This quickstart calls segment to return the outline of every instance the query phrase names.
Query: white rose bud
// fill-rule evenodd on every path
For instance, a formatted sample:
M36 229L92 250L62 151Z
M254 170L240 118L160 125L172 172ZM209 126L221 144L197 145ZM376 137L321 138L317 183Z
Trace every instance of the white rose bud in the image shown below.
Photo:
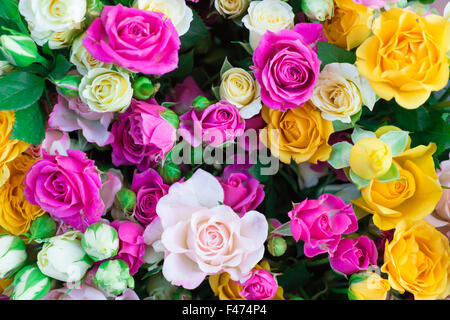
M302 0L302 11L311 19L315 19L320 21L324 21L333 17L334 11L334 4L333 0Z
M351 123L351 116L355 115L361 110L362 104L372 110L376 101L376 95L370 86L369 82L365 78L361 77L357 69L354 65L346 63L332 63L325 66L319 75L318 80L314 88L314 92L311 101L317 108L321 110L323 118L330 121L340 120L342 122Z
M79 87L79 93L81 100L87 104L93 112L123 112L130 105L133 94L132 83L131 85L129 74L103 68L91 69L86 76L84 76Z
M24 267L15 275L13 283L13 289L12 293L10 297L11 300L38 300L43 297L49 292L51 285L51 279L43 274L36 265L29 265Z
M193 14L192 9L187 6L185 0L135 0L133 6L138 9L156 12L160 12L170 19L174 26L177 31L178 35L181 36L188 32L191 23L193 19Z
M42 273L52 278L65 282L75 282L81 280L93 263L86 253L82 248L80 239L82 234L77 231L71 231L59 236L56 236L49 239L38 254L37 259L37 264Z
M230 19L233 19L238 17L242 15L247 9L249 5L250 1L248 0L215 0L215 7L216 9L221 15Z
M25 244L23 240L18 237L10 235L2 235L0 238L0 278L4 278L10 274L19 267L26 261L27 255L25 248Z
M84 234L81 242L82 246L85 251L93 261L99 261L108 259L113 257L117 254L119 247L119 240L117 231L112 227L104 223L99 222L91 225L87 228Z
M250 31L250 46L254 49L257 47L261 38L267 30L274 32L278 32L284 29L292 29L294 26L294 15L292 7L288 4L280 0L265 0L261 1L252 1L248 9L248 14L243 17L242 21L247 29Z
M26 67L37 61L39 55L36 44L29 36L25 35L2 35L0 38L1 50L6 59L12 64L19 67Z
M240 111L241 116L245 119L248 119L259 113L262 107L260 92L260 87L249 72L241 68L231 68L222 74L221 78L220 93L221 100L225 100L236 106Z
M70 62L74 64L80 74L84 76L87 75L90 70L98 68L111 69L113 64L108 64L95 59L91 55L82 44L82 41L85 36L85 33L75 39L72 44L71 51Z
M119 259L115 260L108 260L102 263L99 267L94 277L94 281L100 288L109 293L115 295L119 295L128 287L132 289L134 288L134 278L130 275L129 270L127 263L122 260Z

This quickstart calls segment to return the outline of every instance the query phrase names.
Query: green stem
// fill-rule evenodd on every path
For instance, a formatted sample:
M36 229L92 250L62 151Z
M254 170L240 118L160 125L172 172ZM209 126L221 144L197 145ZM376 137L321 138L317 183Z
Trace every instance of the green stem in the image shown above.
M322 295L328 291L328 284L329 283L325 282L325 288L316 294L310 299L312 300L316 300Z
M428 107L428 110L437 110L444 109L450 107L450 101L442 101L444 102L440 102L432 106Z
M319 260L311 261L307 261L305 262L306 266L315 266L325 264L329 262L328 256L327 258L324 258Z
M300 293L306 300L310 300L310 297L303 288L304 287L299 287L298 289Z

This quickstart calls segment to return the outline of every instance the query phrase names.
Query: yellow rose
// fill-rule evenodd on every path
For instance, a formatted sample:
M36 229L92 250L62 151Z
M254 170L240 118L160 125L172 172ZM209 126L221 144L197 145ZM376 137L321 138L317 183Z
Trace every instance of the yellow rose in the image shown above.
M227 273L222 273L215 275L209 276L209 282L210 286L213 291L215 296L218 296L220 300L246 300L245 298L241 297L239 293L243 290L242 286L238 284L234 281L230 279L230 275ZM264 260L253 268L258 269L262 269L270 271L270 266L268 262ZM276 294L272 300L284 300L283 293L283 288L279 285Z
M426 146L418 146L409 150L409 141L407 147L404 152L394 157L393 161L399 169L400 179L388 182L380 182L373 180L365 187L361 189L361 197L353 201L354 204L364 210L374 215L373 220L376 226L383 230L387 230L395 228L398 223L403 220L417 221L422 219L431 213L436 206L442 194L442 189L438 182L433 160L432 155L436 150L436 146L433 142ZM379 136L387 132L398 128L392 127L382 127L374 133Z
M371 86L377 95L386 100L394 98L399 105L408 109L415 109L422 105L429 97L432 91L436 91L445 87L449 78L449 68L446 53L450 45L450 22L442 17L432 14L425 17L420 17L416 13L398 8L393 8L382 13L375 21L373 29L373 35L362 44L356 51L357 59L356 64L361 75L369 80Z
M26 199L24 193L24 180L28 169L37 161L30 156L25 154L19 156L13 161L8 164L9 169L11 174L9 178L0 189L0 226L13 235L19 235L28 231L32 221L43 214L44 212L39 206L31 205Z
M381 276L374 272L359 274L352 275L350 279L351 284L348 291L348 295L350 299L355 300L386 300L387 294L390 289L390 285L388 280L382 278Z
M331 19L327 20L323 23L323 30L329 42L346 49L350 50L358 46L371 35L371 26L373 19L373 14L374 10L360 4L356 4L353 0L335 0L335 7L334 15Z
M333 127L332 122L326 120L321 117L321 112L309 101L302 106L282 112L275 109L271 109L264 106L262 110L262 117L267 124L266 128L261 131L260 137L265 146L269 148L274 156L279 158L282 162L290 164L292 158L297 163L306 162L317 163L317 161L325 161L329 159L332 149L328 142L329 137L333 132Z
M387 273L389 277L389 282L394 289L402 293L406 290L413 294L416 300L445 299L450 293L450 248L448 238L438 231L429 223L423 220L415 222L404 220L397 225L393 240L385 245L384 265L382 266L381 271Z
M13 160L28 148L29 144L19 140L14 139L10 139L11 134L13 129L15 118L13 111L0 111L0 187L9 179L10 173L8 168L7 163Z

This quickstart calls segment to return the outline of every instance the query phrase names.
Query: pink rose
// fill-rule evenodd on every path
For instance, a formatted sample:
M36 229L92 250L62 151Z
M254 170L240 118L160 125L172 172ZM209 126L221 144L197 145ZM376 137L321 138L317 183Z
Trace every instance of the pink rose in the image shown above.
M314 46L316 41L320 38L322 30L322 25L313 23L300 23L295 26L293 30L282 30L276 34L268 30L263 36L253 55L253 68L255 77L261 87L261 97L264 104L271 108L285 111L289 108L295 108L302 105L311 98L313 91L320 69L321 62L318 58Z
M330 255L330 266L336 271L345 274L351 274L362 270L366 270L370 265L375 266L377 265L378 254L376 246L373 240L365 236L362 236L356 239L347 238L341 240L335 250Z
M214 146L219 146L229 141L232 141L243 134L245 127L245 120L241 118L238 108L226 101L221 101L212 105L201 111L197 111L192 109L180 117L180 121L179 134L194 147L199 146L203 140L206 144Z
M250 278L242 284L243 290L239 294L243 297L248 300L271 300L275 295L278 289L278 285L273 275L269 272L263 269L253 269L250 274Z
M53 128L57 128L63 131L71 132L72 131L81 130L83 135L88 142L95 143L100 146L104 146L111 143L112 137L111 133L107 130L114 116L114 113L99 113L91 111L89 107L82 102L80 98L67 98L61 95L58 95L58 100L49 116L48 125Z
M224 191L224 204L231 207L231 208L242 216L247 212L256 209L260 203L264 200L265 193L264 192L264 186L247 171L243 170L242 166L236 165L231 165L226 167L219 181Z
M355 232L358 228L357 220L351 204L347 204L339 198L331 194L323 194L316 200L306 200L296 205L294 209L288 213L291 220L290 225L291 232L296 242L300 239L304 241L304 252L307 257L313 257L319 254L327 252L329 253L335 250L341 238L341 234L347 234Z
M241 219L229 206L219 204L224 202L224 191L215 177L205 171L198 169L191 178L182 183L177 182L170 187L168 194L160 199L157 206L157 213L160 218L163 231L161 241L166 251L163 267L163 276L174 285L178 285L190 290L199 286L207 276L225 272L229 273L232 280L237 281L242 281L256 264L260 261L264 254L264 245L268 232L268 224L266 218L261 213L254 211L247 212Z
M137 73L139 72L147 74L162 75L176 69L178 64L178 51L180 47L180 41L177 32L170 19L165 18L164 14L157 12L128 8L119 4L115 6L104 6L101 17L95 19L86 32L87 36L83 38L83 44L89 53L96 59L105 63L113 63Z
M134 213L134 217L145 226L151 223L157 217L156 210L156 205L161 197L167 194L169 187L163 181L160 175L154 169L149 169L142 173L134 173L131 190L136 193L136 205Z
M102 188L100 192L101 197L105 205L105 209L103 213L104 215L112 207L115 199L116 194L122 189L122 183L123 177L120 171L116 169L111 169L107 172L102 172L101 178L103 183Z
M200 89L192 76L189 76L184 79L184 81L175 85L173 93L172 93L166 97L166 101L171 101L177 103L171 107L177 114L182 114L186 112L191 109L193 100L199 96L206 96L206 94Z
M140 267L144 262L143 258L145 253L146 246L143 238L144 228L138 224L130 221L124 221L114 220L110 225L118 231L119 239L119 251L115 259L120 259L126 262L130 269L130 274L133 275L137 273Z
M357 4L361 4L365 6L369 7L373 9L378 9L383 8L386 4L398 2L398 0L355 0L353 1Z
M143 101L138 101L133 99L130 106L127 111L118 115L118 120L114 122L111 131L114 136L114 140L112 144L112 160L115 166L126 165L137 165L138 169L143 171L150 167L156 161L163 158L170 151L174 144L176 139L176 131L174 127L161 116L166 112L166 108L158 105L153 100L151 104Z
M64 287L58 289L54 289L50 291L47 295L42 298L42 300L107 300L105 295L99 290L95 288L85 284L80 285L74 288L70 285L66 283Z
M77 150L67 150L67 156L59 155L49 155L44 152L42 160L36 162L28 171L25 180L25 189L24 193L28 201L32 204L41 206L43 210L60 219L74 228L83 231L91 224L99 221L105 206L100 195L100 191L102 184L99 171L94 165L94 161L87 159L84 152Z
M45 132L45 137L41 145L39 152L39 158L41 155L44 150L47 154L56 155L56 154L63 155L67 155L67 151L70 147L70 138L67 132L54 129L47 129Z

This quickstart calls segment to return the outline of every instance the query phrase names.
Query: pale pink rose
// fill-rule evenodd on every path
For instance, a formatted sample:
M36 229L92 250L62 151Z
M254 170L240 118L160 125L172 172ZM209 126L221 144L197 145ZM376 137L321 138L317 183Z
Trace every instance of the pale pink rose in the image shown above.
M174 285L182 286L188 290L196 288L202 283L206 276L226 272L230 274L232 280L237 281L243 280L264 255L264 245L268 232L268 222L261 213L254 211L249 211L241 218L229 207L222 204L224 200L224 192L218 180L211 174L199 168L190 179L182 183L177 182L170 187L169 193L159 200L156 211L161 220L163 231L161 239L166 252L163 268L163 276Z
M67 151L70 147L70 139L67 132L54 129L47 129L45 133L45 137L41 145L40 152L43 150L47 152L47 154L56 155L56 154L63 155L67 155Z
M73 289L68 292L71 287L66 283L64 287L57 289L51 290L47 295L42 298L42 300L106 300L106 298L102 291L88 285L83 284Z
M102 184L102 188L100 191L100 195L105 205L105 209L104 210L103 215L107 213L107 211L112 207L116 195L122 188L122 183L123 177L120 171L116 169L111 169L107 172L103 172L101 175Z

